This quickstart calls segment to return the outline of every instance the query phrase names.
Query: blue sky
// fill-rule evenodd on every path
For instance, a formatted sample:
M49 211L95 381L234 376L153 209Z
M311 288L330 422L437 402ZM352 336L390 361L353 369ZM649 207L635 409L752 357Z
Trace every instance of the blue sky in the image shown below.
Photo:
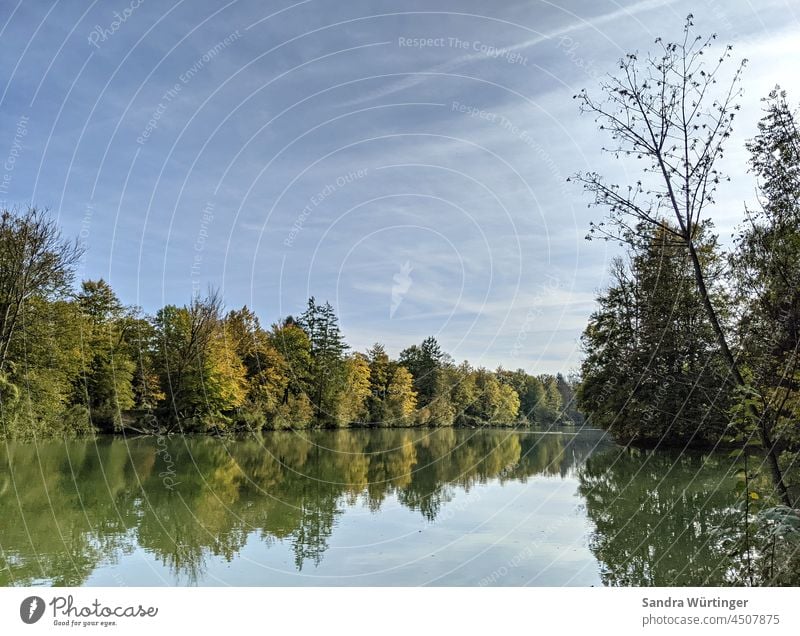
M607 263L618 247L584 240L589 222L600 215L565 178L577 170L598 169L618 179L633 178L598 152L603 142L590 119L579 116L572 95L582 87L591 89L625 51L647 49L657 35L678 37L685 14L693 12L699 33L715 32L748 59L741 123L726 159L730 173L742 175L747 161L742 141L753 134L761 97L779 82L800 102L798 5L791 0L686 2L665 0L605 1L403 2L308 0L301 2L25 1L0 5L0 36L5 52L1 73L0 153L5 159L0 195L6 206L33 204L52 209L68 236L79 236L88 248L80 276L109 279L123 300L151 312L166 302L184 304L198 287L219 286L228 307L252 306L267 324L282 315L300 313L309 294L334 303L349 343L359 350L380 339L391 353L433 334L457 360L545 372L574 370L580 362L579 335L606 280ZM721 194L713 215L723 240L731 233L754 189L751 178L738 178Z

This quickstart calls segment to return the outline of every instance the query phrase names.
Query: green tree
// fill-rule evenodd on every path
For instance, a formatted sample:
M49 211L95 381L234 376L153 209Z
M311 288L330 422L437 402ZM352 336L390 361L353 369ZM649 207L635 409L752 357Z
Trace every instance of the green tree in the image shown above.
M155 319L157 331L157 359L160 370L161 385L166 395L170 429L179 426L184 430L225 428L226 423L224 414L242 405L246 395L246 371L232 348L227 346L220 314L221 301L213 291L207 298L194 298L189 306L180 308L169 305L159 311Z
M548 426L561 422L562 414L562 397L558 385L557 378L551 375L542 375L538 377L542 387L542 396L534 408L535 417L537 424Z
M453 368L450 379L452 404L455 411L455 425L475 425L480 423L480 414L476 412L476 404L481 392L476 383L476 374L466 361Z
M520 399L519 416L525 422L529 424L542 424L536 417L537 410L543 407L545 399L545 388L542 382L538 377L528 374L522 368L515 371L505 371L499 368L497 375L499 380L511 386L517 393Z
M24 212L4 210L0 213L0 372L4 372L12 341L28 304L35 300L64 298L68 292L74 276L74 269L82 253L80 247L63 239L55 222L49 218L47 212L31 207Z
M485 369L480 369L473 373L476 392L476 398L466 410L477 424L511 424L515 422L518 415L520 402L518 394L510 385L500 382L495 374Z
M746 145L751 155L750 166L758 181L759 206L748 210L748 220L739 233L732 259L738 292L737 305L742 308L738 330L745 363L744 375L750 386L742 394L742 399L756 399L756 408L747 411L739 410L746 437L750 430L757 433L759 422L753 420L753 413L760 413L763 424L781 452L780 461L793 502L800 502L800 470L797 453L800 449L800 298L800 138L795 113L788 103L785 92L777 88L765 99L765 113L758 126L758 134Z
M728 179L718 167L731 134L741 92L740 83L744 60L726 83L721 82L723 65L731 56L732 47L728 45L716 63L706 64L716 36L704 37L692 35L693 17L688 15L682 39L674 43L656 39L657 53L641 57L632 53L620 60L618 73L600 85L603 97L595 99L584 90L577 95L582 111L590 114L614 142L609 150L617 159L636 161L640 177L626 186L607 182L598 172L579 173L575 177L593 197L594 204L608 208L610 222L593 225L592 234L622 241L634 247L640 246L658 229L683 246L690 263L695 285L721 354L736 385L743 391L751 391L741 365L730 344L732 333L725 323L721 307L715 303L698 241L710 207L714 202L719 184ZM791 502L778 457L779 449L772 438L769 423L754 400L748 403L748 420L754 423L756 432L766 453L773 481L782 501L789 506Z
M159 404L163 403L166 396L161 387L157 362L158 346L158 334L153 321L145 317L139 315L129 318L128 338L132 352L131 356L136 363L132 380L134 400L134 407L153 416Z
M344 354L347 348L338 325L338 319L331 305L327 302L323 305L317 304L313 296L308 301L307 308L297 323L306 333L310 342L311 363L310 368L310 395L315 411L315 417L317 425L328 425L334 423L337 395L344 381Z
M257 430L267 427L269 421L274 420L282 404L287 400L290 381L288 363L274 345L270 334L261 328L258 318L249 308L245 307L229 312L225 318L224 327L226 344L235 352L245 369L247 386L247 404L241 408L238 414L239 423L249 430Z
M708 444L720 441L725 431L731 392L727 367L719 352L716 339L695 284L691 263L683 243L672 240L667 232L656 229L645 247L629 255L628 264L618 258L612 265L612 285L598 300L600 307L592 316L583 336L585 358L582 367L583 382L578 395L581 406L595 424L610 431L621 440L652 444ZM704 269L710 272L719 268L715 236L707 235L696 240ZM553 395L559 394L553 378Z
M108 283L101 279L96 281L83 281L76 301L83 318L81 332L81 343L83 368L76 384L76 401L87 408L94 425L107 432L122 428L122 413L135 405L133 380L136 367L132 354L133 348L130 341L133 314L125 309Z
M387 392L390 379L390 361L383 345L377 343L366 352L370 371L370 394L367 400L367 408L370 423L378 424L387 420L386 405Z
M583 424L583 415L578 411L576 392L580 384L580 381L577 375L566 377L561 373L557 373L556 378L557 389L560 395L561 401L561 419L563 424L578 425Z
M9 346L5 372L1 376L6 387L4 392L15 399L2 405L2 418L6 436L21 437L91 433L93 429L85 406L74 406L74 385L78 381L82 369L81 348L82 317L76 304L64 300L50 301L38 297L28 300L18 324L17 334Z
M312 368L311 345L307 333L290 317L273 326L270 338L272 344L286 362L286 383L283 390L283 395L274 422L275 428L303 428L309 426L314 420L315 412L308 394L311 390L311 372Z
M441 349L435 337L428 337L419 345L414 345L402 351L398 359L399 363L411 372L414 379L414 388L417 393L420 406L426 406L431 403L437 395L441 385L439 376L442 366L448 362L448 357Z

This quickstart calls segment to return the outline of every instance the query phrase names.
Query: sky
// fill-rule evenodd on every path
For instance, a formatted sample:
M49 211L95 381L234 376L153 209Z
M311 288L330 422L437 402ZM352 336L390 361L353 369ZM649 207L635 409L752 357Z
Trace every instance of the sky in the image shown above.
M733 44L735 57L748 57L741 116L723 166L733 175L710 214L724 244L741 219L745 202L756 198L743 143L754 134L763 98L776 83L786 88L793 103L800 103L800 6L792 0L514 1L280 1L8 0L0 3L0 39L5 53L0 78L0 205L48 207L67 237L76 237L86 250L77 275L109 280L122 300L151 314L164 304L182 304L211 287L219 288L227 308L252 307L267 326L281 316L300 314L309 296L333 304L350 347L361 351L380 340L392 355L432 334L454 358L487 367L523 368L531 372L570 372L581 364L580 335L607 280L608 261L620 252L618 245L584 240L590 223L603 215L567 177L578 171L596 170L623 184L638 178L627 166L602 154L604 139L591 118L580 115L572 96L583 87L591 92L625 52L651 50L655 37L679 38L686 14L694 13L697 33L717 32L720 42Z

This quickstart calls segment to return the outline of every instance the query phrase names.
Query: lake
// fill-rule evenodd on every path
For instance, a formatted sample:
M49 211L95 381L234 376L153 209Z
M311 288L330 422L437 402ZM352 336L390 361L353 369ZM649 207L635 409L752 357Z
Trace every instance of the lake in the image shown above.
M560 428L549 431L462 429L395 429L277 432L240 440L199 437L100 437L90 440L0 444L0 585L141 586L168 585L433 585L484 586L697 585L724 583L731 574L715 528L729 520L736 499L735 466L725 453L649 451L620 448L597 430Z

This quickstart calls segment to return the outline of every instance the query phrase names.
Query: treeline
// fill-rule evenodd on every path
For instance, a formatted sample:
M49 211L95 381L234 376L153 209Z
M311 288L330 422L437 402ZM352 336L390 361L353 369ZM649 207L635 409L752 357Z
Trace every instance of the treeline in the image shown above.
M455 363L432 337L404 350L394 361L379 343L363 353L348 350L332 306L311 298L303 315L282 319L266 329L248 307L224 313L220 296L213 292L184 306L167 305L150 317L122 303L105 280L84 280L76 294L71 289L80 249L61 238L57 227L42 211L30 209L22 213L4 211L0 225L0 419L4 435L12 437L132 430L144 433L253 431L312 427L375 426L428 426L547 425L580 421L574 406L575 380L551 375L532 376L523 371L488 370Z
M782 514L800 502L800 216L800 135L797 110L778 87L765 98L756 136L747 142L749 177L757 194L757 205L747 207L731 247L721 249L709 218L720 192L732 178L718 168L739 109L743 62L725 82L721 74L733 47L723 47L717 62L714 37L694 36L689 15L682 38L676 44L656 39L656 52L642 58L632 53L621 60L618 73L601 86L601 97L594 98L584 91L576 95L583 111L591 113L614 144L608 149L616 159L631 161L640 178L628 184L609 183L597 172L579 173L575 178L609 214L603 222L593 225L589 236L621 242L627 253L612 263L611 282L582 336L585 349L579 403L591 420L621 440L649 445L734 445L743 461L743 519L752 520L755 503L766 496L782 506L775 517L764 520L775 541L789 531L798 532L795 517ZM761 467L769 476L772 490L757 487Z

